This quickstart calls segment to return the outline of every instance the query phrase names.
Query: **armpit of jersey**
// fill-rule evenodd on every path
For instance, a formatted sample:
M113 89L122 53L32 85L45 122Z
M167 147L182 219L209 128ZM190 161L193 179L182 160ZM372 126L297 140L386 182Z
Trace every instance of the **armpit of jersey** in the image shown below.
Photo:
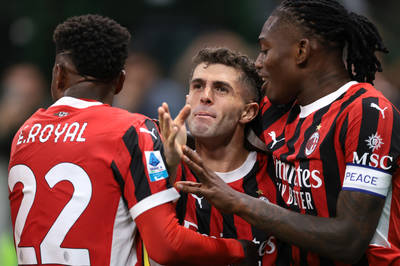
M180 195L176 190L175 188L169 188L171 189L164 190L162 191L147 197L136 204L130 209L130 213L133 219L134 219L144 212L154 207L158 206L167 202L177 200L180 196Z
M358 191L363 192L385 198L391 185L392 175L382 170L362 165L353 164L347 163L346 168L345 175L342 188L343 190Z

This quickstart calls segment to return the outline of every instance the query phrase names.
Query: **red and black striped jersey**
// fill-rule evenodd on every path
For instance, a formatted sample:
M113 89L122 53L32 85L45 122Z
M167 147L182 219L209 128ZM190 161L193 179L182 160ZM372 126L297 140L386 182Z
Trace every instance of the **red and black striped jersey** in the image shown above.
M275 170L274 181L283 199L282 206L297 212L323 217L334 217L336 213L336 204L340 190L349 190L372 194L386 199L385 206L376 232L370 244L369 250L359 263L368 266L367 255L370 265L376 265L375 261L384 261L386 254L395 253L400 254L400 221L399 217L400 193L399 163L400 145L400 118L398 110L378 91L368 83L349 82L334 92L306 106L292 105L283 107L271 105L265 97L262 110L256 124L253 124L253 133L249 135L249 142L272 153ZM284 250L278 251L277 261L286 261L289 256L291 265L343 265L298 248L286 246ZM259 135L260 139L254 137Z
M219 237L251 240L260 245L260 264L265 265L274 265L276 255L277 243L274 237L252 226L240 217L235 215L222 213L214 207L203 197L199 197L193 194L182 193L176 207L179 222L186 227L210 236ZM249 153L246 161L238 168L232 171L223 173L217 172L215 173L234 189L241 192L257 198L275 203L277 199L277 192L273 189L274 185L268 175L268 171L273 171L273 164L266 154L260 153L254 151ZM177 177L177 181L185 180L198 182L197 178L185 163L179 166Z
M63 97L47 109L40 109L23 124L13 140L9 170L9 184L11 212L16 248L19 264L86 265L138 265L141 255L136 253L135 242L135 235L137 231L134 219L146 210L178 198L180 194L168 184L168 175L164 163L162 145L158 131L153 121L141 115L128 112L99 102Z

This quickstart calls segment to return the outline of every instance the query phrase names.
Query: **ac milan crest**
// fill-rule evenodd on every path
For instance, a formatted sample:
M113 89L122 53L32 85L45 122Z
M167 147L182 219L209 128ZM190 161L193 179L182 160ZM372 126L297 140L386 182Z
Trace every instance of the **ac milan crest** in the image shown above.
M305 154L308 156L314 151L318 143L319 139L319 132L317 131L315 132L314 132L307 142L305 150Z

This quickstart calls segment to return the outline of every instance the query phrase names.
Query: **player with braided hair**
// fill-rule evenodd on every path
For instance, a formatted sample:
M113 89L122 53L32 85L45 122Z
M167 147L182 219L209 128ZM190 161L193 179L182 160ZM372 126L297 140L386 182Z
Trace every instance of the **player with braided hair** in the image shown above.
M110 18L94 15L85 15L70 18L58 25L54 33L56 53L51 90L55 102L48 109L40 109L22 125L14 138L12 145L8 179L12 221L19 265L149 265L150 257L160 264L202 265L207 264L216 265L244 262L243 258L254 260L249 254L256 254L255 245L248 240L216 239L198 234L178 224L173 201L179 199L179 193L169 184L160 135L154 122L147 117L110 106L114 97L122 88L125 76L124 67L130 35L126 29Z
M237 214L253 225L274 235L283 242L278 248L277 265L344 265L349 262L358 265L400 265L400 133L400 113L372 84L376 72L383 70L374 52L388 52L375 26L365 17L349 12L335 0L284 0L273 12L265 23L259 36L260 52L256 61L256 67L264 82L262 86L266 94L260 105L259 119L254 124L248 139L254 144L272 154L275 171L274 183L281 196L278 205L269 204L229 189L218 177L205 167L200 157L186 146L183 150L185 163L191 168L202 183L178 182L177 187L183 191L205 196L207 200L223 211Z

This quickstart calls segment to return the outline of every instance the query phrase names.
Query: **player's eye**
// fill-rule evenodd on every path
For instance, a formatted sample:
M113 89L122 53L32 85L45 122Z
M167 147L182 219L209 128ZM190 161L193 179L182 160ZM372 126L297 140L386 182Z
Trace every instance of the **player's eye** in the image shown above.
M230 90L225 86L216 86L215 89L217 92L222 93L226 93Z
M203 86L199 83L194 83L191 85L191 89L196 89L194 90L198 89L201 89L202 87Z

